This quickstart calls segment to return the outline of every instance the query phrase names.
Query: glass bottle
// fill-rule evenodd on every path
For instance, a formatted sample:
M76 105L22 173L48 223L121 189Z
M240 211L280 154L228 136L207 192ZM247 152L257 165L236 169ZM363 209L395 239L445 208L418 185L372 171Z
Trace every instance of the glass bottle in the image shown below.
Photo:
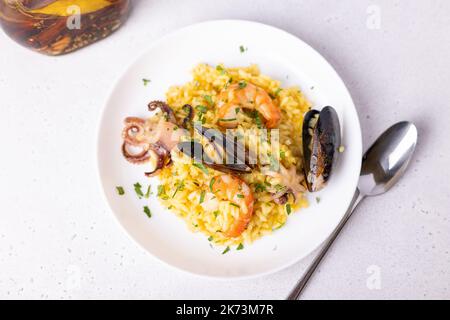
M130 7L130 0L0 0L0 25L9 37L23 45L39 52L50 55L56 55L65 54L79 49L106 37L119 28L127 18Z

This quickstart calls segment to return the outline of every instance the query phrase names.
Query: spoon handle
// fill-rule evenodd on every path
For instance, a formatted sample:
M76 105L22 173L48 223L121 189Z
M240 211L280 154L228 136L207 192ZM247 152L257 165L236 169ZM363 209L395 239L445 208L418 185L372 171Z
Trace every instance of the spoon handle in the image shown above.
M311 264L303 276L299 281L295 287L291 292L287 298L287 300L297 300L301 294L307 283L310 278L337 237L347 222L358 205L365 197L360 193L359 189L356 189L355 193L348 209L344 216L337 227L334 230L327 240L317 256L316 256Z

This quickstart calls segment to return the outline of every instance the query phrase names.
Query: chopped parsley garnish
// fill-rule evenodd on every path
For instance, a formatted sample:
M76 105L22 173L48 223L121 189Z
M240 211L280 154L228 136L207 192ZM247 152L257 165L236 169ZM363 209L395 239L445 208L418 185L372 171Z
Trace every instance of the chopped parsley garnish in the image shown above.
M266 191L266 187L263 184L259 183L255 183L255 191L257 192L261 192Z
M208 175L209 173L208 169L202 164L200 163L193 163L193 165L201 170L204 174Z
M125 192L122 186L116 186L117 193L120 195L124 195L125 193Z
M205 198L206 192L203 190L201 193L199 203L201 204L203 203Z
M145 198L148 199L151 194L151 185L149 185L147 189L147 191L145 195Z
M239 83L238 81L238 85L240 89L244 89L247 85L248 84L244 81L240 81Z
M205 101L207 101L210 106L212 106L214 103L211 96L209 95L204 95L203 97Z
M207 107L203 105L197 105L195 108L195 110L199 113L206 113L207 111Z
M219 119L219 121L224 122L230 122L238 120L236 119L238 118L233 118L225 119L221 118L223 119Z
M291 205L290 204L286 204L286 211L288 215L290 215L292 210L291 207Z
M218 65L216 66L216 70L220 72L221 74L222 75L226 73L226 70L222 67L224 66Z
M281 150L280 153L280 157L281 159L285 159L286 155L285 156L285 151Z
M184 182L182 181L180 182L178 182L177 185L176 189L173 194L172 197L173 199L175 196L178 192L179 191L183 190L184 188Z
M274 95L275 97L279 95L279 94L283 89L282 88L278 88L274 93Z
M215 182L215 178L213 177L210 182L209 187L212 193L213 192L214 194L213 187L213 186Z
M141 183L138 183L138 182L134 184L134 189L139 198L142 198L144 195L141 189L143 187L139 184Z
M255 110L253 113L253 117L256 123L258 128L261 129L262 129L262 122L258 111Z
M217 217L218 216L220 212L217 210L213 212L214 216Z
M147 218L151 218L152 216L151 212L148 206L144 206L144 213L149 217Z
M157 195L158 197L165 193L164 186L162 185L158 185L157 189L158 189Z
M277 227L273 230L278 230L284 226L286 224L284 223L281 224Z
M319 203L320 203L321 199L320 197L316 197L316 202Z
M167 200L168 198L167 194L166 196L164 185L158 185L158 189L157 196L164 200Z
M240 194L237 194L237 197L240 198L244 198L244 195Z
M144 79L146 78L142 79L144 86L146 86L152 81L149 79Z
M222 253L223 254L225 254L229 252L230 251L230 247L228 245L226 248Z
M243 53L249 49L247 48L245 48L242 44L239 48L241 53Z
M240 208L240 206L232 202L230 202L230 206L231 205L235 207Z
M244 246L241 242L236 249L237 250L243 250L244 248Z
M211 235L208 239L209 242L210 240L210 243L213 239L213 237Z
M275 185L275 187L276 191L280 191L285 189L285 187L280 184L279 184Z

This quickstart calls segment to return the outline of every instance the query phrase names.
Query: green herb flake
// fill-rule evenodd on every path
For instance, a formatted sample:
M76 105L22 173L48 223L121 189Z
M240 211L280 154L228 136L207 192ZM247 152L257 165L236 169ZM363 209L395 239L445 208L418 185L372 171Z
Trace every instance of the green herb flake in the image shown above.
M255 183L255 191L257 192L261 192L266 191L266 187L263 184L259 183Z
M286 211L288 215L290 215L292 210L291 207L291 205L290 204L286 204Z
M277 227L273 230L278 230L282 228L285 224L286 223L283 223L281 224Z
M238 85L240 89L244 89L247 85L247 82L243 81L239 81L241 82L238 82Z
M199 203L201 204L203 203L205 198L206 192L203 190L200 195L200 198Z
M117 193L120 195L124 195L125 193L124 188L121 186L116 186Z
M208 169L202 164L200 163L195 162L197 163L193 163L194 166L201 170L204 174L208 175L209 173Z
M240 194L237 194L237 197L240 198L244 198L244 195Z
M144 213L149 217L147 218L151 218L152 216L151 212L148 206L144 206Z
M241 242L236 249L237 250L243 250L244 248L244 246Z
M220 72L221 75L223 75L227 72L226 71L223 67L222 65L217 65L216 68L217 71Z
M239 47L241 53L243 53L249 49L247 48L242 45Z
M152 81L149 79L144 79L146 78L142 79L144 86L146 86Z
M321 199L320 197L316 197L316 202L319 203L320 203Z
M228 245L226 248L222 253L222 255L223 255L229 252L230 251L230 247Z
M210 182L209 187L212 193L213 192L214 194L213 187L213 186L215 182L215 178L212 178Z
M144 195L141 188L143 187L139 184L141 183L139 183L138 182L134 184L134 189L139 198L142 198Z
M195 110L199 113L206 113L207 111L207 107L203 105L197 105L195 108Z
M282 88L278 88L274 93L274 95L276 98L283 89Z
M173 194L172 196L172 200L178 192L179 191L183 190L184 188L184 182L182 181L180 182L178 182L177 185L176 189Z
M213 212L214 216L217 217L218 216L220 212L217 210Z
M211 241L209 242L213 241L213 237L211 235L208 239L208 241Z
M151 193L151 185L148 185L147 191L145 195L145 198L148 199L150 197Z
M219 121L224 122L230 122L235 121L238 119L236 118L230 118L226 119L222 118L223 119L219 119Z
M262 129L262 122L258 111L255 110L253 113L253 117L256 123L258 128L261 129Z
M205 101L207 101L210 106L214 105L214 103L211 96L209 95L204 95L203 97Z
M230 206L231 205L235 207L240 208L240 206L232 202L230 202Z
M285 159L286 157L285 151L282 151L281 149L280 153L280 157L281 159Z
M164 185L158 185L157 190L158 190L157 192L157 196L163 198L163 199L168 197L166 196L165 191Z

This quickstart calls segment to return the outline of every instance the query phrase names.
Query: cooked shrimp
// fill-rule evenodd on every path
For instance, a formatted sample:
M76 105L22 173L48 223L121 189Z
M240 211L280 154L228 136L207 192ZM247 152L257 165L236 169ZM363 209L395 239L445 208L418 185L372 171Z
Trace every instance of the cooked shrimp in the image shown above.
M237 119L237 113L241 108L255 110L259 112L265 120L266 127L270 129L278 126L281 118L281 113L279 107L275 105L268 93L263 89L250 83L242 82L231 85L222 91L219 96L218 109L219 125L226 128L236 128L238 124Z
M240 207L239 216L234 221L228 229L224 231L224 234L229 237L238 237L245 231L252 217L253 213L254 197L250 188L243 180L231 175L225 174L212 178L210 183L211 191L215 194L218 199L230 201L234 205Z

